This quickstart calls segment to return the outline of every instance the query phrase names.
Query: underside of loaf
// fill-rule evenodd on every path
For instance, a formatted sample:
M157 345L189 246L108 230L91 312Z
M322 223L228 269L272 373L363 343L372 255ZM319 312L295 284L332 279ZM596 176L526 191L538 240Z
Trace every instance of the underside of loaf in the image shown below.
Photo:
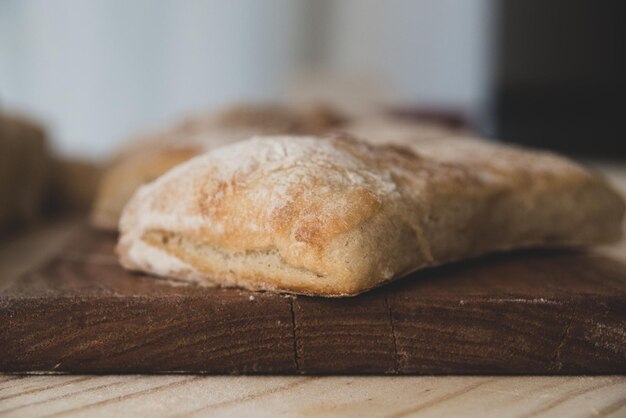
M374 216L349 232L337 235L320 249L306 248L301 259L283 246L275 245L260 247L247 243L238 248L221 245L206 238L201 238L195 233L157 229L147 229L136 239L121 239L118 248L122 265L130 270L145 271L164 277L172 277L208 286L239 287L251 290L267 290L309 295L332 297L353 296L380 285L414 269L417 258L420 264L426 266L429 260L420 254L420 246L414 230L406 226L393 231L393 226ZM381 246L390 250L386 252Z
M228 287L242 287L252 290L271 290L288 289L292 292L303 294L322 294L328 296L340 296L359 294L360 289L356 289L345 286L341 287L341 281L329 277L306 269L293 266L285 261L277 248L273 248L261 250L229 251L208 243L195 241L183 235L165 231L147 231L142 238L146 243L164 252L177 258L192 267L198 274L200 284ZM183 272L179 278L187 280L189 275Z

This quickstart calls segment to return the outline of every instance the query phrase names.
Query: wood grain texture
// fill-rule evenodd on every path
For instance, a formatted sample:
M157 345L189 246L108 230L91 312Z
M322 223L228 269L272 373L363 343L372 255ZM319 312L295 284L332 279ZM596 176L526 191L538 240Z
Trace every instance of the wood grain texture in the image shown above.
M338 376L215 376L181 375L159 376L0 376L0 417L108 417L113 416L136 417L278 417L378 417L382 418L455 416L493 418L562 417L623 417L626 412L626 376L566 377L420 376L386 377Z
M13 417L52 416L63 417L99 417L122 416L128 417L235 416L261 417L291 416L314 417L373 417L414 416L427 417L458 416L487 418L526 417L622 417L626 415L626 376L582 377L578 376L528 377L385 376L311 377L267 376L124 376L0 375L0 416ZM23 236L0 245L0 289L5 288L24 272L31 269L60 248L75 232L75 222L42 227ZM599 169L610 174L613 180L626 192L626 167L600 165ZM619 244L605 248L603 252L626 261L626 239Z
M626 265L603 255L574 252L527 252L495 256L425 271L386 287L351 299L324 299L249 292L231 289L207 289L130 273L120 268L112 254L115 237L85 228L55 257L0 292L0 345L3 349L0 370L10 372L132 373L173 372L307 374L311 373L462 374L517 374L626 373Z

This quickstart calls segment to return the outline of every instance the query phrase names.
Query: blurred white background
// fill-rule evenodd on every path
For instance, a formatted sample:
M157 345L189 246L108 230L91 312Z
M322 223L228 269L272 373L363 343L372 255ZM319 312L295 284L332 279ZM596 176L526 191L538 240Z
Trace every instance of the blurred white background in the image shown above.
M43 121L50 128L55 148L63 155L104 158L128 136L139 131L162 126L187 113L245 100L259 101L329 98L367 107L370 102L451 109L483 123L491 91L492 2L488 0L203 0L54 0L4 0L0 2L0 107L24 111Z

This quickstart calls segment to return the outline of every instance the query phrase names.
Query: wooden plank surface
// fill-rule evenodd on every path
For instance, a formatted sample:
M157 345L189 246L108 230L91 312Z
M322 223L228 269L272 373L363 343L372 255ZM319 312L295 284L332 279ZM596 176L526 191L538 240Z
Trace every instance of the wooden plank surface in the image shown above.
M71 417L89 416L104 417L120 415L131 417L151 415L157 417L192 416L232 416L381 417L417 416L534 417L626 417L626 376L564 376L546 377L538 376L516 377L509 376L461 377L437 376L334 377L242 376L156 376L0 375L0 416L21 417L42 416ZM57 250L76 230L76 223L71 222L44 227L17 239L0 244L0 289L7 286L17 277ZM610 166L600 166L622 190L626 192L626 165ZM618 244L603 249L603 253L626 260L626 239Z
M214 376L180 375L156 376L41 376L21 377L0 375L0 417L108 417L112 416L135 417L308 417L373 417L390 418L415 416L426 417L471 417L492 418L525 417L623 417L626 413L626 376L584 377L496 377L490 376L428 377L291 376Z
M113 252L116 237L84 227L58 255L0 292L0 344L3 348L0 370L14 372L45 371L80 373L130 373L175 372L305 374L309 373L410 374L499 374L626 373L626 264L599 254L575 252L525 252L492 256L420 272L399 282L354 298L328 299L199 287L127 272L119 266Z

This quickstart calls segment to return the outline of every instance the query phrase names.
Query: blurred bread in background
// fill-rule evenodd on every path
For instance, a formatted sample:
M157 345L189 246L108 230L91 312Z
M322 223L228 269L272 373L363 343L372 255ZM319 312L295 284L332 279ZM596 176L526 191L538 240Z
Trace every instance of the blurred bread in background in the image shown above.
M91 206L99 180L101 168L91 162L75 159L67 159L55 157L49 147L48 135L41 124L24 116L6 112L1 112L0 120L0 235L19 231L42 220L74 214L85 214Z
M25 225L35 222L43 213L42 209L44 205L47 187L47 178L50 168L50 158L48 150L45 131L39 124L25 117L2 112L0 118L0 233L14 231Z
M362 138L375 145L386 145L409 146L416 141L429 140L465 133L470 133L469 129L451 127L439 122L434 122L426 120L416 120L409 118L385 115L379 115L355 120L345 126L342 130L356 137Z
M290 133L308 132L317 133L325 131L331 127L341 126L347 120L343 113L328 105L318 104L291 106L272 104L236 104L214 111L190 115L175 123L155 132L141 134L130 138L120 147L108 163L109 167L138 154L144 154L148 148L161 147L171 149L196 149L208 146L212 147L232 142L232 138L243 135L266 134L285 132Z

